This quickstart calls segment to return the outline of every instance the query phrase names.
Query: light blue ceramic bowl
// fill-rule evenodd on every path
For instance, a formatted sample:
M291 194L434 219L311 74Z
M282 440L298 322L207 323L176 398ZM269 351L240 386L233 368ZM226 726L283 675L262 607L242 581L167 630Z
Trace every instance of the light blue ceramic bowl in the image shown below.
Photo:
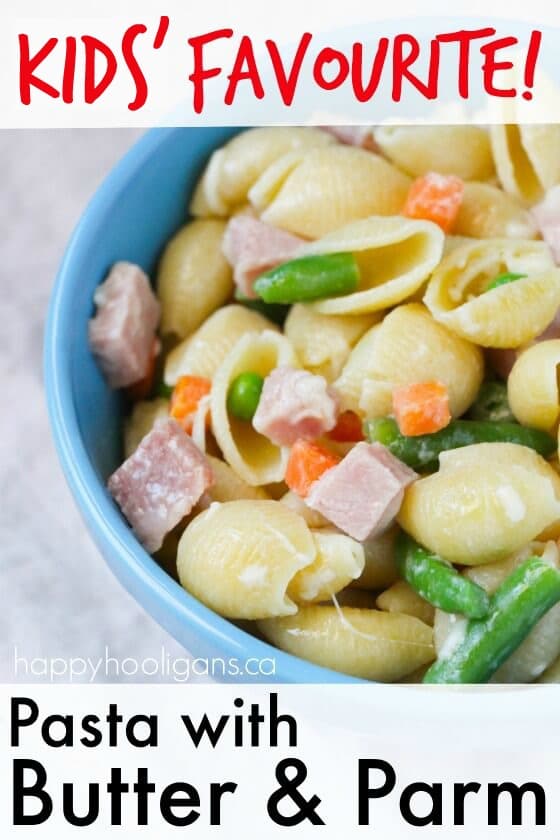
M45 338L45 374L47 401L57 450L68 482L88 528L105 559L121 583L164 628L195 656L247 659L275 657L277 682L337 682L349 679L283 653L245 633L198 602L165 573L138 543L105 489L105 480L120 462L121 398L107 387L89 351L86 325L92 313L92 295L114 261L127 260L140 264L148 273L153 272L164 244L186 219L188 199L196 179L211 152L236 132L222 127L152 130L139 141L107 177L84 212L66 252L51 299Z

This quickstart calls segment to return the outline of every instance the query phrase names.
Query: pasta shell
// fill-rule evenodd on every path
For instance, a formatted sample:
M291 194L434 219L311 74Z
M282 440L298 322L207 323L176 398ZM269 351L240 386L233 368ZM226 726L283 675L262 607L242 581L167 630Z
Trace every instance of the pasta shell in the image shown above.
M240 500L213 505L189 524L179 543L177 559L178 574L182 586L190 593L219 614L228 618L249 619L292 615L298 609L287 593L288 584L298 571L312 564L316 555L315 545L305 521L276 501Z
M302 365L313 373L324 376L329 382L339 375L354 346L360 338L376 321L381 315L341 316L322 315L304 304L292 305L284 326L284 333L291 342Z
M360 543L348 536L330 528L312 532L317 554L314 562L297 573L288 585L288 595L297 603L321 602L327 600L361 575L364 568L364 551Z
M265 500L270 498L263 488L250 486L226 463L217 457L206 455L212 468L213 482L206 494L211 501L220 503L246 499L251 500Z
M430 172L456 175L466 180L485 179L491 178L494 172L494 166L488 132L481 127L464 125L451 125L449 126L382 126L376 129L374 133L376 142L385 156L406 172L413 176L420 176Z
M246 201L249 190L264 170L286 153L297 150L308 150L328 146L336 142L332 136L318 129L303 127L258 127L241 132L220 149L214 152L195 190L190 210L193 215L212 215L227 216L240 204Z
M542 332L552 319L560 304L560 269L555 268L550 251L544 243L503 239L488 239L467 244L457 248L445 257L434 272L428 285L424 300L434 317L454 332L480 345L487 347L514 348L530 341ZM518 272L528 276L486 292L489 283L502 272Z
M371 609L340 608L340 612L330 606L301 607L296 615L286 618L260 621L258 625L265 638L281 649L314 663L355 677L383 682L398 681L422 665L432 661L434 657L431 628L415 618L396 613L388 613Z
M157 291L161 306L161 331L165 334L173 333L180 338L184 338L198 328L207 317L230 298L233 292L232 270L221 250L221 246L225 225L222 221L204 219L186 224L170 241L163 252L157 275Z
M136 450L141 441L151 430L158 419L167 417L169 412L169 400L162 398L149 401L142 401L135 404L129 417L126 419L124 427L124 452L126 460Z
M288 454L288 450L276 446L267 438L256 431L251 423L230 416L227 410L227 397L230 385L239 374L249 371L256 372L264 378L276 367L282 365L299 366L290 342L278 333L267 330L260 334L250 333L239 339L217 370L213 379L210 405L213 433L226 461L244 481L255 487L280 481L284 478Z
M560 655L546 670L540 677L536 682L543 683L551 683L555 684L560 683Z
M318 313L334 315L351 314L356 315L378 311L401 302L417 291L439 263L443 253L444 235L438 226L429 221L406 219L400 216L373 216L352 223L327 235L320 239L303 247L302 254L328 254L344 252L354 252L360 271L360 282L358 290L351 294L317 301L308 305Z
M392 585L398 578L394 552L395 539L399 529L395 526L380 535L370 539L363 543L365 562L364 570L361 576L351 585L355 588L369 590L377 590L386 588Z
M414 591L407 582L403 580L399 580L379 595L376 602L377 607L383 611L400 613L413 616L419 619L429 625L433 625L435 612L434 607Z
M342 396L343 404L370 417L384 416L392 412L392 394L395 387L416 382L435 380L442 382L448 389L451 413L457 417L465 412L476 397L484 375L484 362L481 350L473 344L461 338L436 321L422 304L407 304L398 307L385 317L382 323L367 334L355 348L335 385Z
M546 190L560 181L560 156L558 152L560 145L560 125L491 125L490 132L492 150L498 176L505 191L515 196L528 205L538 202L543 196Z
M266 329L277 330L276 326L262 315L241 305L232 304L216 310L198 329L195 333L185 339L170 352L165 361L164 380L168 385L174 385L180 376L193 375L212 379L217 369L237 341L248 332L261 332Z
M537 234L537 228L530 215L520 202L497 187L490 184L478 182L467 182L464 187L464 192L459 211L453 226L454 235L483 239L490 238L534 239Z
M538 342L524 351L518 357L507 380L508 394L508 401L515 417L522 424L531 426L551 432L555 430L560 416L560 397L558 383L558 371L560 363L560 339Z
M315 529L328 527L332 524L320 513L312 509L306 505L303 499L292 491L288 491L279 497L279 501L287 506L291 510L301 516L306 522L310 528Z
M251 195L258 196L263 221L309 239L320 237L353 221L373 215L393 215L400 212L405 202L410 182L406 176L378 155L353 147L334 145L327 148L311 150L295 167L288 167L283 181L274 176L275 189L270 191L270 179L266 172L262 175L267 185L266 190L257 182ZM263 198L269 191L273 196L272 201L264 209Z
M506 443L483 443L441 453L439 472L419 480L407 488L398 519L400 525L420 543L453 563L470 566L500 560L520 549L560 519L560 478L549 464L534 451L524 446Z

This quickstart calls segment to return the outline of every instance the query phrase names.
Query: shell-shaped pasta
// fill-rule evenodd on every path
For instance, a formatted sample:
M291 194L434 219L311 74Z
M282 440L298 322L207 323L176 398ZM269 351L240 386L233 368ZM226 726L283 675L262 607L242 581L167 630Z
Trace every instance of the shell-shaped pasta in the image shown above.
M323 315L303 304L295 304L291 308L284 325L284 333L291 342L302 365L313 373L324 376L329 382L338 376L348 358L353 347L364 333L373 326L379 316L374 315L338 316Z
M375 609L376 596L374 592L358 589L350 586L336 594L336 601L340 607L351 607L367 609ZM329 606L332 602L332 598L328 598Z
M253 486L260 486L283 480L289 451L276 446L267 438L256 431L250 422L237 419L227 412L227 395L232 381L240 374L247 371L258 373L264 378L276 367L282 365L299 366L291 344L284 336L266 329L262 334L250 333L240 338L216 371L212 385L210 407L213 433L225 459L240 477Z
M192 221L180 229L166 246L159 265L157 279L157 291L161 304L161 329L164 334L174 333L180 338L184 338L198 328L207 317L231 297L233 290L232 270L220 248L226 223L217 220L206 219Z
M306 522L310 528L317 529L330 527L331 523L320 513L312 509L306 504L302 498L292 491L288 491L280 496L278 499L281 503L286 505L291 510L301 516Z
M534 239L537 234L537 228L529 213L518 200L494 185L478 182L466 182L459 211L453 226L454 235L484 239L495 238Z
M435 612L434 607L414 591L407 582L403 580L399 580L379 595L376 602L377 607L383 611L400 613L413 616L418 618L426 624L433 625Z
M311 532L317 553L313 564L304 568L293 577L288 587L288 596L296 603L315 603L327 600L361 575L364 568L364 551L360 543L348 536L330 528Z
M297 572L314 562L316 551L311 533L303 519L278 502L272 501L241 500L212 505L189 524L179 542L177 564L179 579L184 589L224 617L251 619L293 615L298 608L287 594L289 583Z
M356 588L367 590L378 590L391 586L398 578L394 552L395 539L399 529L395 526L380 535L370 539L363 543L365 562L364 570L361 576L351 585Z
M524 351L518 357L507 380L508 401L515 417L520 423L552 432L556 427L560 414L560 399L558 377L558 371L560 363L560 339L538 342Z
M353 252L358 264L360 273L359 289L351 294L317 301L308 305L318 313L334 315L371 313L400 303L419 289L438 264L443 253L444 235L438 226L429 221L406 219L400 216L373 216L349 224L303 247L302 254L328 254L344 252Z
M369 417L384 416L392 412L392 393L396 386L434 380L442 382L448 390L450 407L453 416L461 416L475 399L484 376L484 360L480 348L458 336L436 321L422 304L413 303L400 306L389 313L367 342L367 356L363 347L357 346L335 384L342 396L343 403ZM354 354L358 357L361 365L360 370ZM367 335L362 341L366 343Z
M246 499L251 500L265 500L270 497L263 488L250 486L224 461L211 455L206 455L212 468L213 482L206 494L212 502L227 502Z
M275 168L273 179L264 171L265 188L257 182L252 190L252 197L258 196L263 221L310 239L320 237L353 221L373 215L394 215L402 210L410 183L409 178L378 155L354 147L334 145L327 148L311 150L295 167L286 166L283 181ZM263 207L267 195L273 198L267 206Z
M531 542L520 550L503 560L477 566L470 567L464 570L463 575L483 588L489 594L494 594L503 581L523 562L532 556L544 557L555 564L558 554L558 549L554 541L542 542L537 540Z
M484 180L493 176L494 167L488 132L484 129L476 126L462 125L448 126L381 126L374 131L375 139L383 154L399 167L413 176L419 176L432 171L444 174L454 174L466 180Z
M221 216L229 215L233 209L245 201L251 187L268 166L286 153L297 150L309 150L330 145L336 142L332 136L318 129L303 127L258 127L241 132L221 148L214 152L195 190L191 205L191 213L196 216L216 215Z
M492 150L498 176L505 191L515 196L528 205L533 204L540 200L547 189L560 181L560 125L519 125L507 124L491 126L490 131Z
M419 480L407 488L398 519L402 527L420 543L453 563L469 566L492 562L504 558L518 550L560 520L560 477L544 459L528 447L506 443L483 443L445 452L440 457L440 468L437 473Z
M311 606L301 608L296 615L285 618L260 621L258 625L265 638L281 649L314 663L355 677L385 682L398 681L422 665L433 660L432 629L414 617L370 609L341 608L340 612L333 606Z
M142 439L149 433L158 419L167 417L169 412L169 400L162 398L149 401L142 401L135 404L130 415L126 420L124 426L124 450L125 458L129 458L137 448Z
M276 330L275 325L259 313L237 304L230 304L217 310L190 336L185 339L170 352L165 361L164 380L168 385L174 385L181 375L194 375L212 379L217 369L239 338L250 332L261 332L266 329Z
M560 269L555 268L550 251L544 243L535 241L517 241L505 239L489 239L470 243L457 248L447 255L434 272L428 285L424 301L436 319L458 334L483 346L508 348L517 347L530 341L542 332L552 319L560 304ZM486 291L490 282L503 272L515 272L528 275L514 282Z

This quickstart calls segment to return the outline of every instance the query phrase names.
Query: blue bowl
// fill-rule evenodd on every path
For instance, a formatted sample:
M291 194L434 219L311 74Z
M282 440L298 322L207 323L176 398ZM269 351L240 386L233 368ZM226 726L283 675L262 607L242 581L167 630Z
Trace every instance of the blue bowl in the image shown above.
M284 653L255 638L219 616L192 597L157 565L135 538L105 488L105 481L121 460L121 429L123 405L120 396L107 386L89 350L87 332L94 291L115 261L128 260L139 264L152 275L165 242L185 222L189 195L203 166L212 151L234 134L236 130L225 128L156 129L147 133L109 174L86 209L67 248L50 302L45 341L45 376L48 407L57 450L71 490L91 534L116 577L141 605L176 639L195 656L226 659L275 658L275 682L351 682L349 678ZM244 683L260 679L244 674Z

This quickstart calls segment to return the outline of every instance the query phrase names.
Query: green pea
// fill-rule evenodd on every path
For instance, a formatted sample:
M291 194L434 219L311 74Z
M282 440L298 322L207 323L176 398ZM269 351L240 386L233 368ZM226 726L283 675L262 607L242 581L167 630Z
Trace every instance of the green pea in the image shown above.
M254 292L268 304L289 304L314 300L349 294L357 290L359 279L359 269L353 253L337 253L337 254L305 256L283 264L263 274L254 282Z
M527 275L522 273L517 273L507 272L499 275L491 281L486 290L489 291L499 287L516 281L527 277Z
M263 377L254 372L244 372L235 378L231 384L228 392L227 401L227 407L229 412L235 417L242 420L251 421L257 409L261 394L264 382Z
M473 420L497 422L515 422L515 418L510 408L507 396L507 386L504 382L498 381L488 381L483 383L477 396L475 401L470 408L468 414L469 418Z

